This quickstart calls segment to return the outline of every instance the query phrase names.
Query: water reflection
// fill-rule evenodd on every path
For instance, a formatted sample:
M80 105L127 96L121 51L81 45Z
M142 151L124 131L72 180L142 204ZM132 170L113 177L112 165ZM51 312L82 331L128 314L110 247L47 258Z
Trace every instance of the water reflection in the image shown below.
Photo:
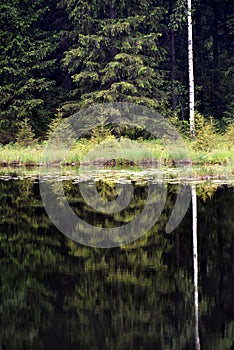
M166 224L174 206L178 189L178 185L168 185L165 207L159 220L151 230L139 240L121 248L107 249L95 249L79 245L59 233L47 217L41 201L37 182L29 178L24 180L0 181L0 255L1 259L0 280L0 337L3 349L29 350L78 349L87 350L132 349L161 349L170 350L195 349L194 338L200 339L202 349L214 350L233 349L234 313L233 297L234 287L233 258L234 254L233 189L212 184L196 186L196 195L198 216L197 229L197 265L193 261L192 206L176 231L169 234L165 232ZM130 220L141 212L147 197L147 187L142 185L134 185L134 198L125 211L111 215L99 215L83 202L78 186L71 181L64 181L64 188L68 200L75 212L88 222L97 225L121 225ZM191 314L194 305L198 305L198 294L194 294L198 280L194 271L195 266L199 267L199 310L195 308L197 324ZM109 199L116 194L105 184L100 183L98 189L104 197L107 192Z
M192 183L191 187L192 193L192 221L193 243L193 257L194 279L194 299L195 321L195 342L196 350L200 350L200 346L199 327L199 311L198 290L198 252L197 231L197 202L196 185Z

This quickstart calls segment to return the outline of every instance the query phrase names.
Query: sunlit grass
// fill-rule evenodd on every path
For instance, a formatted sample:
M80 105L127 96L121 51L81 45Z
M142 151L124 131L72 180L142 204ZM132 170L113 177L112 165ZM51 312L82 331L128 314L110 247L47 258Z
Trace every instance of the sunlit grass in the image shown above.
M40 164L40 160L42 152L42 146L40 145L35 146L37 147L22 147L10 144L11 145L1 146L0 149L0 161L2 164L7 163L5 164L10 164L15 163L20 165L23 164Z
M141 140L133 141L122 137L120 142L111 136L104 140L86 139L79 139L66 153L62 150L58 149L51 149L45 153L43 153L46 147L46 142L28 147L24 147L14 144L0 146L0 164L5 165L10 165L14 164L21 165L60 164L62 163L76 165L82 162L92 162L105 159L107 160L118 159L124 164L124 159L127 163L131 160L134 164L155 161L162 165L169 164L187 160L194 164L223 164L230 165L234 163L234 145L230 143L226 142L225 138L218 137L216 144L210 150L195 149L191 141L185 140L185 147L175 147L169 150L164 146L161 140Z
M224 142L217 142L217 143L212 149L208 150L201 150L193 149L192 144L189 144L189 152L192 163L223 164L230 164L234 163L234 147L233 145L229 145Z

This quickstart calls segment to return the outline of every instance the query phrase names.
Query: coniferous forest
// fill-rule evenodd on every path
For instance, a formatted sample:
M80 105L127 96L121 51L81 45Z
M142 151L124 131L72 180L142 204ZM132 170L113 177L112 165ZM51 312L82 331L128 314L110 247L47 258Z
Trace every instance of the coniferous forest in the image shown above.
M233 69L234 1L227 0L0 0L0 258L0 350L90 350L183 350L187 349L208 350L234 349L234 275L233 271L234 243L233 201L234 197L234 112ZM124 102L148 107L153 117L143 125L123 123L106 122L103 106L94 108L87 129L85 123L89 119L85 112L75 125L66 123L70 116L84 108L106 102ZM73 133L77 125L85 132L81 136ZM143 120L147 113L138 114ZM100 117L100 123L91 123Z
M183 0L158 0L126 1L104 0L100 1L70 0L34 0L2 0L0 6L0 102L0 143L4 144L16 141L20 123L27 118L37 138L43 141L50 125L59 110L63 117L67 117L81 108L100 102L126 101L145 105L160 112L166 117L176 115L178 120L189 121L188 102L187 16L187 3ZM233 11L234 3L229 0L193 0L194 65L196 110L206 118L213 117L217 128L223 131L233 120Z

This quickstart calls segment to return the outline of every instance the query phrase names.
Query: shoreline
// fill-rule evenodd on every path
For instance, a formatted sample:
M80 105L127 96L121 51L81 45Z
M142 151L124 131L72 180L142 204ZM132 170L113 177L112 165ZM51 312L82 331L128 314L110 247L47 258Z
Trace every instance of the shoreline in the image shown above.
M224 161L223 162L219 161L215 162L199 161L177 160L179 161L165 161L154 159L146 159L138 161L131 160L129 161L121 161L114 159L107 161L103 164L103 160L98 160L87 162L88 161L82 162L83 161L69 162L59 162L37 163L32 162L8 161L0 161L0 168L20 168L27 167L25 168L35 167L33 168L42 167L56 167L67 166L71 167L88 166L102 165L106 167L125 166L133 167L134 166L166 166L170 167L183 166L189 165L192 166L227 166L231 164Z
M113 167L114 166L178 166L182 165L199 166L211 166L222 165L228 167L234 165L234 145L217 143L212 149L194 149L191 142L186 142L184 148L175 149L173 155L160 142L153 140L145 140L139 143L139 148L135 143L128 139L124 139L119 142L112 139L105 141L99 142L87 140L82 140L78 142L64 155L63 150L46 150L46 143L38 144L34 144L28 147L21 147L16 144L0 145L0 167L29 167L52 166L84 166L101 165ZM107 151L102 157L102 148Z
M108 164L94 163L80 162L71 164L67 163L63 164L56 163L52 164L28 164L28 165L16 163L4 166L0 166L0 177L9 176L39 176L39 174L48 174L48 176L61 176L66 178L72 176L79 177L84 171L89 177L103 176L103 179L115 180L121 178L135 177L140 179L146 176L150 178L162 176L163 180L184 182L189 181L221 181L234 183L234 164L209 164L173 163L161 164L158 162L138 162L138 164L131 163L117 164Z

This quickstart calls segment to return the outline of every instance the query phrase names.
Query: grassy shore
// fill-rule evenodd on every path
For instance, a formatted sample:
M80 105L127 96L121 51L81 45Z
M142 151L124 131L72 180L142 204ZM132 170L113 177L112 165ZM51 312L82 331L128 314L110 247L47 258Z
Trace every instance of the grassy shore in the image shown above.
M56 148L53 152L48 153L42 162L42 156L46 146L46 142L39 144L35 144L27 147L23 147L16 144L11 144L0 147L0 166L36 166L50 164L55 164L78 165L82 162L86 164L93 164L102 162L103 158L108 159L106 165L127 164L133 165L142 164L152 164L169 165L185 163L198 164L225 164L229 165L234 163L234 145L227 143L224 139L220 138L212 148L201 149L200 147L196 148L193 142L185 139L185 147L175 148L172 155L166 148L161 141L155 140L142 140L132 141L125 138L121 138L120 142L114 138L110 137L104 140L86 139L80 139L67 153L66 157L63 161Z

